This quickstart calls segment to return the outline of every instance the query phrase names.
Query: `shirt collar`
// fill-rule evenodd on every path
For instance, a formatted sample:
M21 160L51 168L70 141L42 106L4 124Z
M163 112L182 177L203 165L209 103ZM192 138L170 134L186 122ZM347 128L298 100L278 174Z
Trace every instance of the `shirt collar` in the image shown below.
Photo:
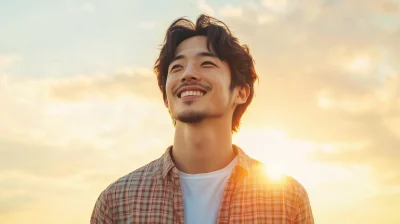
M170 171L175 167L175 165L172 159L171 154L172 146L169 146L161 157L159 161L159 170L158 174L160 178L165 179ZM238 158L238 162L236 166L237 167L244 171L246 175L250 168L252 163L251 158L247 155L245 153L241 148L234 144L232 144L233 149ZM178 170L174 169L176 174L177 174L177 171Z

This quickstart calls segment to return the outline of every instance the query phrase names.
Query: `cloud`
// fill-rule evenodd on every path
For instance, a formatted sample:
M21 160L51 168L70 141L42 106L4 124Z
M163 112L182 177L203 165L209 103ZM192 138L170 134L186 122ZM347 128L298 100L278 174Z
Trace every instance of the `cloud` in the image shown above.
M72 100L53 95L52 89L62 83L79 83L86 78L82 74L79 79L74 78L29 78L7 77L4 88L0 89L1 117L7 119L0 119L0 158L8 158L0 163L0 217L8 223L20 223L51 210L53 215L40 217L38 222L49 223L67 210L75 213L74 220L86 220L100 192L116 179L157 158L161 155L172 140L173 127L166 109L161 101L148 100L134 95L118 93L112 99L100 96L111 90L105 87L105 93L98 89L98 98L84 94ZM147 77L148 69L123 67L115 70L115 74ZM94 78L96 84L113 80L102 77L100 82ZM80 205L76 207L76 198L85 198ZM143 83L132 82L134 87ZM80 89L72 85L71 90ZM143 139L152 139L152 141L143 141ZM157 88L156 83L153 88Z
M8 76L4 74L0 74L0 91L5 88L6 88L7 82L7 78Z
M322 103L327 107L329 102L332 110L340 109L344 114L352 111L358 114L384 113L386 111L396 111L399 68L393 59L399 58L398 53L391 48L395 36L388 36L373 24L368 24L362 28L358 24L358 15L351 15L352 28L348 29L347 21L336 20L336 15L342 13L344 7L346 13L350 13L350 6L337 4L323 6L324 13L320 14L318 20L309 20L302 14L295 20L277 17L273 23L264 24L262 29L257 29L258 25L244 21L235 27L236 33L240 33L242 42L248 43L255 58L257 70L260 76L260 83L255 102L260 101L265 104L253 110L263 111L275 118L267 121L290 120L295 127L297 123L305 124L296 120L316 119L315 115L324 117L331 116L330 112L321 110L317 103ZM349 33L346 38L335 35L340 33ZM257 35L252 34L249 30L257 30ZM263 43L253 48L252 43ZM367 35L371 32L376 35ZM327 25L330 29L326 30Z
M400 11L400 3L393 0L387 0L383 1L375 2L370 5L371 9L371 10L385 13L392 14L398 14Z
M38 175L63 176L68 176L86 169L90 170L97 166L107 166L105 161L124 160L128 163L132 163L132 158L148 158L161 154L166 147L165 142L170 141L171 135L163 132L173 128L168 112L162 101L156 81L152 82L153 75L146 69L125 67L116 69L114 76L81 76L69 78L51 78L27 79L9 78L4 86L0 91L0 100L3 108L0 112L0 116L8 119L0 119L0 157L10 159L0 164L0 170L18 170L26 172L34 172ZM152 142L143 141L144 138L152 138L159 135ZM148 124L158 125L159 129L153 130ZM124 85L135 90L131 92L123 89ZM155 92L153 97L151 91ZM89 162L88 157L92 158Z
M375 114L384 116L384 114L398 113L400 110L400 95L399 91L400 81L400 76L396 74L387 77L379 86L367 86L364 88L360 86L358 92L355 85L354 88L343 89L340 91L332 86L332 88L319 92L317 97L319 106L325 109L332 109L338 111L342 111L347 113L356 115L359 114Z
M29 78L7 77L4 85L0 90L0 100L1 104L0 117L6 119L0 119L0 158L8 158L0 163L0 218L8 223L24 223L32 221L43 223L51 223L64 215L66 210L74 214L73 221L66 217L64 223L84 222L90 213L100 192L118 178L159 157L172 141L173 126L168 113L161 100L149 100L124 91L116 93L113 97L102 96L114 91L107 88L96 88L75 83L85 83L90 77L82 76L78 77L50 78ZM53 95L54 86L77 90L81 87L93 88L94 93L82 93L71 99L61 95ZM125 68L116 69L115 74L132 76L145 77L147 69ZM114 82L112 78L108 80L106 75L92 79L97 86L105 82ZM131 81L132 88L143 83ZM37 219L38 214L45 214L51 210L51 215L40 215ZM157 84L152 87L157 93ZM82 201L76 206L77 198ZM65 83L74 83L65 87Z
M369 197L365 200L365 204L369 204L371 208L372 209L368 209L373 213L377 211L378 211L378 214L374 213L376 214L372 217L371 223L377 223L381 222L388 223L397 223L400 218L400 214L396 211L397 206L396 205L400 199L400 189L385 189L387 190L379 194L374 195L373 197ZM386 220L382 220L382 217L385 217Z
M20 55L12 54L0 54L0 68L2 68L10 66L15 63L22 60L22 57Z
M82 178L85 174L83 171L80 175L59 178L55 177L42 177L22 172L9 171L7 172L2 171L0 181L0 189L4 194L0 195L0 200L8 204L2 203L0 207L0 216L9 223L16 223L27 222L39 214L43 214L51 209L52 213L47 216L40 215L35 221L43 223L49 223L63 215L61 210L67 209L74 213L75 219L80 219L81 215L77 208L84 209L86 214L85 217L90 214L90 210L94 204L97 191L92 193L89 189L93 190L98 188L93 185L88 183ZM76 206L76 198L93 198L90 200L81 200L80 206Z
M89 178L98 175L103 171L107 171L108 174L121 175L121 172L129 172L128 170L122 171L118 168L113 168L112 164L118 161L119 164L124 164L132 170L144 165L144 161L150 161L163 153L163 150L168 146L160 146L158 149L157 144L148 144L142 148L139 144L132 143L137 137L131 137L131 140L115 136L119 134L126 135L127 130L122 129L106 134L100 135L97 140L101 141L101 138L107 138L107 141L112 143L105 147L99 147L99 144L94 144L90 141L65 136L65 143L60 142L56 143L41 143L31 140L0 140L0 154L9 159L0 165L0 172L10 171L21 172L39 177L58 178L66 178L83 173L87 173ZM138 131L131 127L129 131L136 134ZM131 151L130 147L136 148L136 151ZM146 150L148 153L141 153L141 150ZM54 142L54 140L49 140L50 135L47 142ZM52 130L56 132L60 131L56 129ZM25 132L31 132L34 130L28 130Z
M224 7L219 10L219 15L223 17L234 17L232 18L238 17L242 17L243 13L242 9L240 7L236 7L229 5L225 5Z
M271 23L275 21L276 20L276 16L275 16L272 14L262 14L264 15L259 15L258 17L258 21L261 25Z
M7 182L0 180L1 186L3 187L0 187L2 193L0 195L0 215L10 213L29 208L28 204L31 204L34 200L25 189L18 189L17 190L15 186L7 186Z
M269 10L274 11L272 12L282 13L287 12L293 8L296 5L297 1L298 0L262 0L262 5Z
M207 4L205 0L198 0L197 2L199 9L203 11L205 13L211 16L215 15L215 10L208 4Z
M383 119L383 125L387 128L396 136L400 139L400 117L398 116L388 116ZM398 102L398 106L400 106L400 102Z
M396 61L400 60L399 46L400 28L395 32L387 30L376 24L374 18L381 16L369 6L375 1L313 1L313 6L298 4L294 1L264 1L264 8L243 8L243 18L248 18L231 24L242 43L248 44L255 59L257 71L260 77L260 82L255 88L256 96L242 120L243 131L246 127L259 128L278 128L285 131L288 137L314 143L316 147L308 154L312 161L321 161L325 163L350 169L356 164L371 169L372 181L380 181L384 184L400 185L400 168L397 160L400 156L396 148L400 143L398 121L400 114L400 66Z
M379 120L363 120L364 124L364 132L356 133L359 137L364 136L364 137L368 143L363 145L355 150L347 147L335 153L330 153L322 152L315 154L317 160L327 162L350 166L353 164L365 164L374 168L374 178L384 185L389 182L393 183L397 182L397 186L400 186L400 165L396 159L400 157L400 153L397 146L400 144L400 137ZM389 125L396 125L393 123Z
M130 95L135 96L144 97L150 99L162 99L162 95L158 88L156 77L150 70L138 68L119 68L112 74L80 75L64 80L55 80L50 89L52 96L58 99L67 101L82 100L89 98L99 98L112 100L121 96L125 97Z
M78 6L78 10L81 11L85 12L90 13L94 12L95 8L92 4L88 2L85 2L83 3Z

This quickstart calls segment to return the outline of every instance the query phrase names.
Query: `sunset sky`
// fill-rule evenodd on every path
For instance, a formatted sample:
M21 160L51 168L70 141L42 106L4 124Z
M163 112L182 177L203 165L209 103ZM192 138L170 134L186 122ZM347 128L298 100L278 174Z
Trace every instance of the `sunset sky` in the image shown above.
M206 13L224 21L243 44L247 44L254 58L260 80L256 85L256 96L242 120L241 129L232 138L247 154L265 163L268 169L290 175L299 181L308 191L316 223L327 224L394 224L400 223L400 0L236 0L230 1L192 0L160 0L156 1L122 0L117 1L41 0L0 0L0 223L14 224L21 223L54 224L89 223L91 213L99 193L117 179L159 157L173 141L174 128L163 102L152 67L157 56L167 28L174 19L185 16L194 21L200 13Z

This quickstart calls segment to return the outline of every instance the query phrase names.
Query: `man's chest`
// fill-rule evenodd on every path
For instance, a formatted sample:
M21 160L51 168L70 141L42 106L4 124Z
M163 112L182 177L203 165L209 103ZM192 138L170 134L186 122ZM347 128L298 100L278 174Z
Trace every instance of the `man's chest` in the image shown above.
M217 222L222 224L229 223L233 224L250 223L283 224L292 222L289 215L291 209L285 200L284 192L278 189L272 190L268 190L255 186L246 186L239 188L228 185L224 191L222 199L217 207L215 207L217 216ZM169 223L173 224L180 223L185 223L185 209L182 191L179 185L166 188L155 187L151 190L137 194L124 201L126 208L118 212L116 223ZM206 217L211 214L197 214L198 217ZM193 201L190 203L197 203Z

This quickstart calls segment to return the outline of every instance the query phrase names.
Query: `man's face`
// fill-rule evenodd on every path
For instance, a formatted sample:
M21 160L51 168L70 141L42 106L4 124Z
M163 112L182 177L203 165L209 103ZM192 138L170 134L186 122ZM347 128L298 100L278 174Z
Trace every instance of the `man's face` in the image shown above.
M228 64L222 61L212 52L207 49L206 43L207 39L203 36L195 36L184 41L177 47L174 60L170 64L168 68L168 74L166 82L166 93L167 99L165 103L174 119L186 123L192 123L201 121L208 118L213 118L222 117L226 115L232 115L234 107L233 107L235 92L237 92L236 87L232 92L230 89L231 74Z

